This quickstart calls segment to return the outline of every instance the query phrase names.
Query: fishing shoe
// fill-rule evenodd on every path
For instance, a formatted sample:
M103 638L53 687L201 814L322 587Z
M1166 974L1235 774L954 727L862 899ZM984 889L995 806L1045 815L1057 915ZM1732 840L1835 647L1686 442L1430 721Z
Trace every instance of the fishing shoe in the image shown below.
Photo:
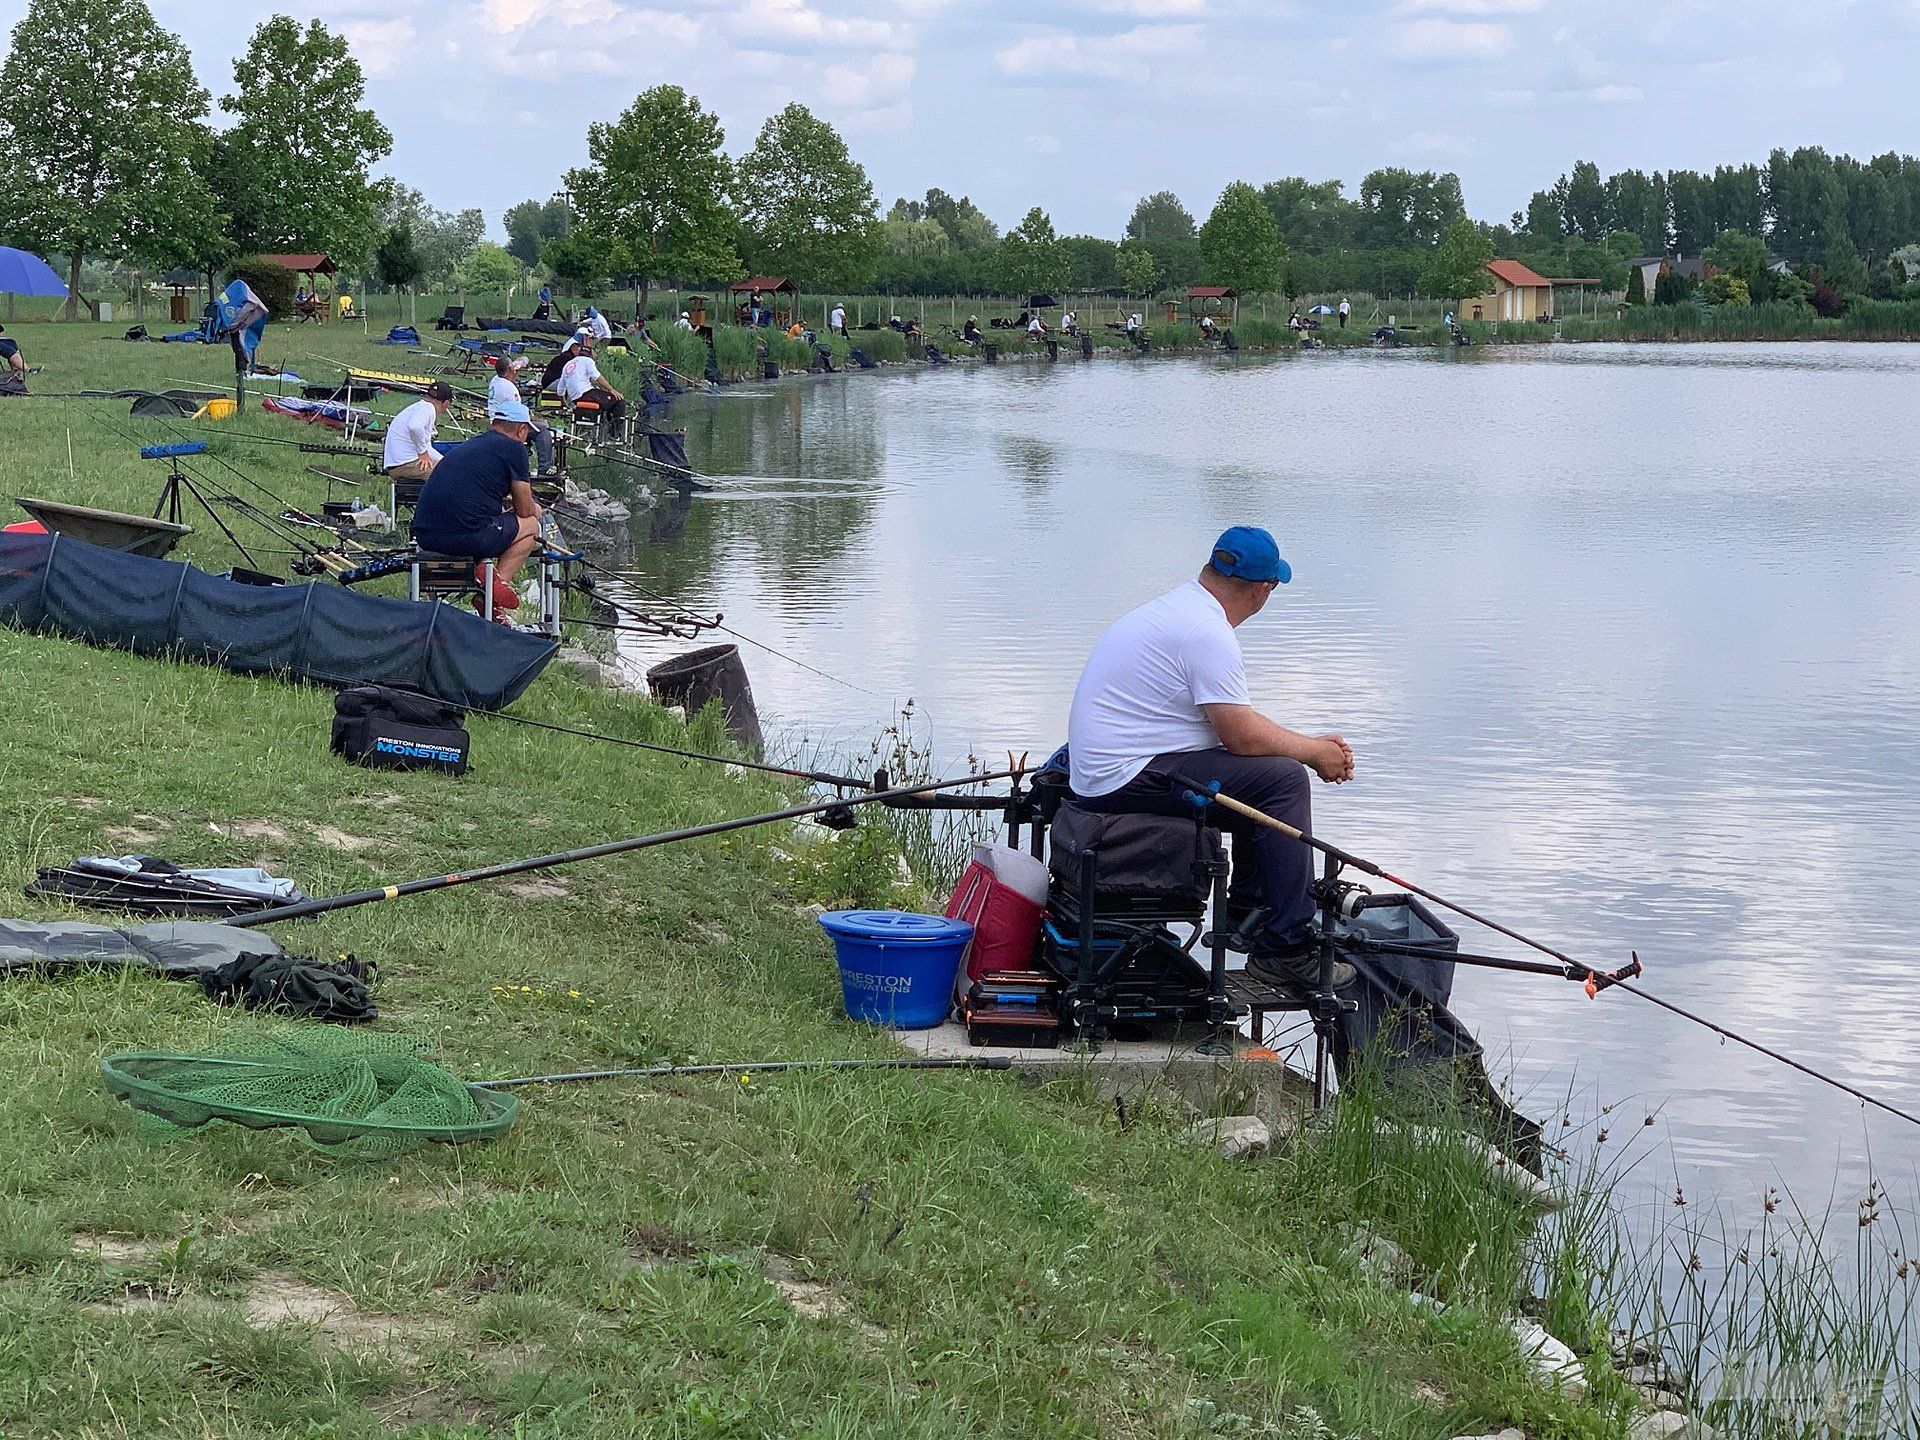
M1319 988L1321 959L1319 941L1309 938L1282 949L1257 950L1249 956L1246 968L1248 975L1304 998L1316 992ZM1358 973L1350 963L1336 960L1331 969L1331 989L1341 991L1355 982Z
M496 573L493 580L493 607L496 612L518 608L520 602L519 597L510 584L503 579ZM483 566L475 565L475 581L484 585L486 572Z

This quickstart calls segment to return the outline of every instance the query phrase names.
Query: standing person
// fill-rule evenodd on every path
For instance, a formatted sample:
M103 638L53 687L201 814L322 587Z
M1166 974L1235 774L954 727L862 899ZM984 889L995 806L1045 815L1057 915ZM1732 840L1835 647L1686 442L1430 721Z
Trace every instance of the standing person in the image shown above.
M1095 644L1074 694L1069 721L1070 782L1076 801L1095 812L1192 814L1175 774L1203 783L1217 780L1223 793L1311 834L1310 770L1328 783L1343 783L1354 774L1353 752L1339 734L1309 735L1286 728L1253 709L1236 629L1257 614L1292 573L1269 531L1236 525L1220 536L1199 576L1115 621ZM1309 943L1313 852L1300 841L1215 808L1207 816L1233 836L1232 904L1249 902L1268 913L1247 967L1257 977L1302 993L1318 983L1318 948ZM1335 965L1335 987L1352 983L1353 967Z
M846 311L843 303L836 302L832 308L829 320L829 331L847 337L846 320Z
M599 369L589 348L567 362L559 375L555 388L562 398L570 404L576 405L583 400L598 405L601 415L617 428L626 415L626 399L623 393L614 388Z
M496 376L489 382L488 413L490 418L501 412L503 408L522 401L519 386L519 376L526 364L525 356L518 355L510 357L501 357L494 362ZM530 443L535 451L540 476L552 476L555 468L555 453L551 427L543 421L529 417Z
M449 407L453 394L451 387L445 380L431 382L420 400L402 410L388 423L383 449L383 470L388 476L404 480L425 480L443 460L446 451L456 448L455 443L437 447L435 435L437 421Z
M26 364L17 342L6 337L4 326L0 324L0 362L4 362L4 370L0 370L0 396L24 396L29 393L26 383Z
M519 602L509 583L540 544L541 508L533 496L527 466L527 437L531 415L518 400L504 404L493 416L491 428L468 441L426 480L411 522L412 539L423 549L495 562L494 605L496 612L516 608ZM482 609L482 596L474 596L475 609ZM476 563L476 579L483 569Z
M1343 330L1347 328L1351 311L1350 299L1343 297L1337 308L1338 326Z
M612 338L613 331L610 322L594 307L589 306L584 327L596 341L604 342Z
M550 284L543 284L538 293L538 303L533 318L544 321L550 317L553 294Z

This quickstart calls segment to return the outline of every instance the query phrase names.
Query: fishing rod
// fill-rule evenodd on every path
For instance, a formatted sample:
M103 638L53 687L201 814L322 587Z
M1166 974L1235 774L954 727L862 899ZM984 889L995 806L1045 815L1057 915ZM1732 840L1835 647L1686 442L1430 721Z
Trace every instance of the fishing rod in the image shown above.
M311 900L236 917L226 922L240 928L250 928L395 899L400 897L541 870L791 820L807 818L857 806L905 799L930 792L1013 778L1021 772L1011 769L1001 772L969 776L794 807L534 857Z
M711 626L743 642L822 678L872 698L884 700L888 698L872 690L820 669L796 657L735 630L721 622L723 617L716 617ZM660 602L696 619L704 619L699 613L680 602L650 589L632 577L630 572L617 571L600 565L588 558L579 562L591 571L632 586L646 597Z
M1391 883L1560 962L1528 973L1555 973L1582 983L1591 999L1602 990L1615 987L1809 1077L1919 1127L1920 1117L1745 1035L1647 991L1631 982L1645 972L1636 952L1629 965L1610 973L1589 968L1568 954L1394 874L1369 861L1311 835L1256 808L1222 793L1218 781L1200 781L1176 772L1171 779L1198 801L1211 803L1295 839L1338 862ZM1523 969L1529 962L1509 961L1488 968ZM1494 957L1460 957L1470 964L1483 964Z
M246 432L207 426L192 427L204 435L253 444L267 444L296 447L301 453L348 456L366 459L378 458L376 452L363 446L335 445L295 440L284 437L259 435Z
M760 1075L796 1072L887 1070L1010 1070L1013 1066L1012 1056L925 1057L719 1063L611 1069L516 1077L500 1080L471 1082L477 1087L490 1090L515 1088L538 1084L564 1084L620 1078L665 1078L728 1075Z

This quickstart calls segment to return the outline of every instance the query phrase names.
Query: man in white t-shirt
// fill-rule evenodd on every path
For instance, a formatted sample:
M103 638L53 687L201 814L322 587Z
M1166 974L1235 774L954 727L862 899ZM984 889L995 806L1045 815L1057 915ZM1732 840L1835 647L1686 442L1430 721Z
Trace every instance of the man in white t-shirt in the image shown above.
M843 305L836 302L831 311L828 326L830 333L836 333L843 336L847 335L846 326L846 313Z
M588 307L584 328L588 330L596 341L605 341L610 339L613 333L611 323L594 307Z
M555 382L554 389L566 401L577 408L582 400L598 407L601 417L617 426L624 418L626 411L625 395L613 386L599 369L591 353L587 350L568 361Z
M383 448L383 468L386 475L405 480L423 480L429 475L451 445L437 446L435 432L437 421L450 405L453 390L446 381L436 381L428 386L422 399L398 412L388 423Z
M1221 535L1199 577L1121 617L1097 640L1076 690L1069 719L1070 788L1082 805L1097 811L1190 814L1185 792L1171 782L1174 773L1201 782L1219 781L1221 791L1303 831L1312 830L1308 769L1327 782L1341 783L1353 776L1353 751L1339 735L1312 736L1293 731L1260 714L1251 703L1236 627L1257 614L1292 573L1269 532L1237 525ZM1267 912L1248 967L1261 978L1300 989L1317 983L1318 951L1306 942L1315 907L1308 893L1313 871L1311 850L1298 841L1215 808L1208 818L1233 836L1235 869L1230 895L1233 906L1256 905ZM1338 966L1336 985L1351 982L1351 966Z

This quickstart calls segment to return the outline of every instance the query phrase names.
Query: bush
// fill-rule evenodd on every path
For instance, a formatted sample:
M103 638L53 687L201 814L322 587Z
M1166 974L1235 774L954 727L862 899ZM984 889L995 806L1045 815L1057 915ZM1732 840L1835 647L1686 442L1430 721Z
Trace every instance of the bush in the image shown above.
M266 305L272 318L287 320L294 318L294 301L297 279L294 273L281 265L256 255L237 260L228 269L229 280L243 280Z
M1244 347L1260 349L1296 348L1299 336L1283 322L1249 317L1231 328L1237 341Z
M1169 323L1163 322L1153 324L1148 328L1152 349L1164 351L1190 350L1198 348L1202 343L1201 332L1197 324L1182 321Z
M759 376L758 346L764 332L737 326L723 325L714 327L714 351L720 371L724 378L732 380Z
M907 357L906 337L899 332L891 329L884 329L877 331L856 333L852 342L874 361L885 363L900 362Z
M696 332L680 329L676 324L662 323L650 327L650 333L660 353L657 358L666 363L682 378L696 380L703 375L707 358L707 344Z

